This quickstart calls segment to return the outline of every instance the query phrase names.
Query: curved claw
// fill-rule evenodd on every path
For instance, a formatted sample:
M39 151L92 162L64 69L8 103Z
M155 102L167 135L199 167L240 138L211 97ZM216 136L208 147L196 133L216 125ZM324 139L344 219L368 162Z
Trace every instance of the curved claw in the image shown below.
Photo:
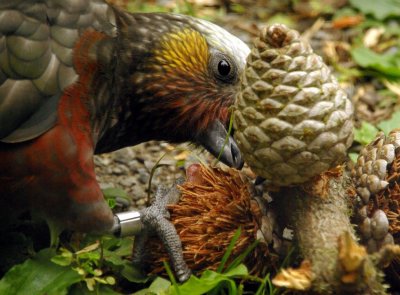
M225 164L231 167L239 169L243 167L244 162L241 155L240 151L237 145L232 136L229 136L228 141L225 145L226 138L228 134L226 128L219 120L215 120L208 129L197 138L197 141L212 154L217 158L219 158Z

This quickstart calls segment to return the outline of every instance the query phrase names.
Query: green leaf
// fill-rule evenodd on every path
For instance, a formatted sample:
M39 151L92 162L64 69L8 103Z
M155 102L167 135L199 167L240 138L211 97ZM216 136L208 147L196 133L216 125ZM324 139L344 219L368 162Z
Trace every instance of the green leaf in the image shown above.
M388 133L394 129L399 128L400 128L400 111L396 111L398 112L393 113L390 119L381 122L376 126L380 129L387 135L390 134Z
M59 255L57 255L51 258L51 261L56 264L62 266L66 266L71 265L72 261L73 263L73 257L71 252L71 256Z
M389 17L393 17L400 16L400 0L350 0L351 5L359 10L364 14L371 15L377 19L382 20Z
M145 276L138 268L133 265L131 261L125 261L123 268L120 273L124 278L131 282L138 283L144 283L148 281L149 277Z
M126 260L121 257L122 256L117 255L114 251L104 250L103 251L103 256L104 260L106 263L110 263L115 266L119 266L123 265Z
M354 130L354 138L355 140L363 145L366 145L370 143L375 137L379 130L374 126L371 124L367 122L363 121L361 125L361 128L357 129Z
M218 267L217 272L221 273L227 261L233 250L234 246L238 240L241 234L241 228L239 227L232 238L221 260L221 262L219 266Z
M149 278L133 265L131 260L123 257L129 257L132 253L133 241L133 237L118 238L111 236L105 236L102 238L103 252L103 257L105 264L109 266L116 273L122 275L126 279L131 282L138 283L142 283L147 282Z
M181 285L177 287L178 291L174 288L170 288L171 294L186 294L197 295L204 294L212 290L222 284L227 287L229 291L228 294L237 294L237 289L236 284L233 278L240 277L248 275L248 271L246 267L242 264L226 273L221 274L210 270L206 270L200 278L193 276L190 277L188 281Z
M112 235L105 235L101 237L101 244L103 249L106 250L115 251L121 247L121 243L126 239L124 238L122 238L116 237ZM131 241L130 245L131 244L132 246L132 238L129 237Z
M142 289L132 294L133 295L154 295L155 293L148 290L150 289L146 288L144 289Z
M157 277L152 283L149 288L150 291L158 294L161 292L166 292L167 290L171 285L171 283L167 280L160 277Z
M198 278L194 276L191 276L188 281L179 287L180 294L200 295L210 291L219 285L221 282L229 280L229 278L226 278L224 275L213 272L216 276L210 278L206 277ZM175 289L171 288L172 294L178 294ZM207 276L207 270L203 273Z
M98 262L100 260L101 256L101 255L100 251L96 250L91 250L94 252L84 252L77 254L80 260L85 260L94 262Z
M108 206L112 209L114 209L117 204L116 199L112 198L106 198L106 200L108 204Z
M58 295L67 294L67 290L71 285L81 281L82 278L71 268L58 265L49 260L54 256L55 252L53 249L48 248L41 251L32 259L28 259L23 263L15 266L0 280L0 294L5 295L37 295L41 295L45 294L50 295Z
M106 199L111 198L115 198L119 197L128 199L129 197L126 191L120 188L107 188L103 190L102 189L103 194Z
M296 23L292 20L294 19L286 13L277 13L268 18L267 23L267 24L271 24L270 25L278 23L283 24L289 27L295 27Z
M163 261L163 264L166 271L168 275L174 289L177 295L181 295L181 294L178 288L178 285L175 278L173 273L169 265L166 261Z
M104 249L106 249L114 252L116 255L121 256L128 256L132 254L132 250L134 238L130 237L118 238L114 236L104 236L102 241Z
M110 208L112 209L116 206L117 202L116 199L118 198L122 198L127 200L131 200L130 199L127 193L127 192L120 188L109 188L102 190L104 196Z
M171 285L171 283L167 280L163 278L159 277L157 277L148 288L138 291L131 295L150 295L154 294L159 295L169 294L169 289Z
M241 14L246 12L246 8L242 5L238 3L230 3L231 7L230 7L232 11L236 13Z
M352 162L353 161L355 163L356 163L359 155L358 153L349 153L349 156Z
M68 295L99 295L97 294L104 295L122 295L122 293L117 292L112 289L108 286L104 285L98 285L97 290L93 291L93 292L88 290L85 284L75 284L68 293Z
M247 247L245 251L235 258L227 268L226 271L230 271L233 268L235 268L242 263L249 253L258 245L259 241L257 240Z
M400 55L398 52L390 54L378 54L369 49L363 46L352 49L351 54L356 63L362 67L369 68L378 72L390 78L396 79L400 79Z
M247 267L243 264L241 264L229 270L229 271L225 273L223 274L229 277L247 276L248 275L248 271Z
M255 294L256 295L261 295L265 293L264 290L265 292L266 286L266 282L270 280L270 273L268 273L263 280L263 281L259 286Z

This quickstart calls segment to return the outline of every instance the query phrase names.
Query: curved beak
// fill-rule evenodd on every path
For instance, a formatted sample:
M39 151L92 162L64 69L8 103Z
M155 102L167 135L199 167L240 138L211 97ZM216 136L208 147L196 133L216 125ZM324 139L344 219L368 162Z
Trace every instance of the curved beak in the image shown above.
M225 141L228 134L226 129L222 123L218 120L215 120L206 131L200 134L197 139L197 143L201 144L201 145L217 158L225 164L229 166L237 169L241 169L244 163L239 149L234 139L230 135L225 145Z

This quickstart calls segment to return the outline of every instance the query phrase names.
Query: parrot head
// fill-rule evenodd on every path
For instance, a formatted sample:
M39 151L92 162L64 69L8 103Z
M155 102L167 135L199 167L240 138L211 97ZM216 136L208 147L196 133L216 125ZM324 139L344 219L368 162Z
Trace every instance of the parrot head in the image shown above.
M109 146L108 134L112 134L113 142L123 146L133 145L139 141L156 140L166 140L172 142L180 142L189 141L204 147L214 155L220 157L221 161L233 167L240 168L243 164L239 149L231 136L226 135L230 116L230 108L239 89L239 82L250 50L243 42L220 27L207 21L182 15L157 13L145 14L131 14L116 10L117 41L109 48L104 44L103 52L113 52L114 62L110 62L114 68L117 86L114 94L117 98L119 107L115 122L99 140L97 151L100 151L107 141Z

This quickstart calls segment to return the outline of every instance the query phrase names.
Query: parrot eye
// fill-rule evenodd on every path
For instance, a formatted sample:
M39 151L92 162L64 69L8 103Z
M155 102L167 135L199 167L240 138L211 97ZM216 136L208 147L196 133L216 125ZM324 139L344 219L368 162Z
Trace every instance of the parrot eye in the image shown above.
M224 59L222 59L218 64L218 71L221 76L228 76L231 70L231 67L229 63Z
M227 83L234 84L237 80L237 69L235 64L232 59L227 56L226 55L219 52L217 52L211 56L210 63L210 65L212 72L216 79L222 82Z

